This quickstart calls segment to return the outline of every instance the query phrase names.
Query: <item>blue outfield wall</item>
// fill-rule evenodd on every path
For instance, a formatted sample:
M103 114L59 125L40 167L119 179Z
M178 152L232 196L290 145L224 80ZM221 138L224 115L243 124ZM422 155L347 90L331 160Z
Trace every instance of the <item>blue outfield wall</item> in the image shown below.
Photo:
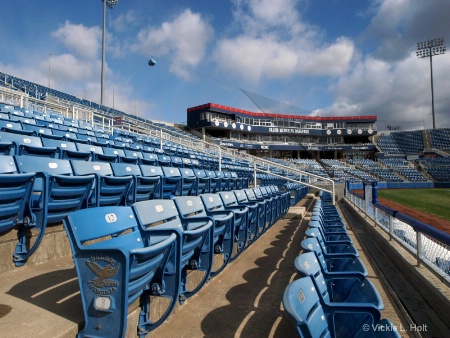
M431 188L450 188L450 182L378 182L378 189L410 189ZM364 188L363 182L359 183L348 183L348 190L360 190Z

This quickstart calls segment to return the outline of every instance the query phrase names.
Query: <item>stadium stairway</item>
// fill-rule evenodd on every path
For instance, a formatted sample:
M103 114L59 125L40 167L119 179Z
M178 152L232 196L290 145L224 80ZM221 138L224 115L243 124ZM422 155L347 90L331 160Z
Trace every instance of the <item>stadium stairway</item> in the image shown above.
M273 226L235 261L229 264L223 273L212 279L195 296L176 306L174 313L158 328L146 336L151 337L297 337L295 327L283 310L281 302L283 292L289 282L298 277L294 267L294 259L301 251L300 243L304 237L315 196L311 193ZM76 273L63 229L55 228L47 237L31 264L0 273L0 331L2 337L74 337L82 326L83 314ZM391 262L364 229L360 215L356 214L342 201L339 206L350 228L349 232L369 273L369 279L375 284L384 302L383 316L388 317L401 332L402 337L450 337L449 323L443 323L435 313L434 309L423 301L408 282L395 273ZM129 309L127 337L136 337L136 324L138 313L137 304ZM59 259L42 263L49 254L59 255ZM409 330L411 325L422 325L427 331ZM401 281L401 285L394 288L392 279Z

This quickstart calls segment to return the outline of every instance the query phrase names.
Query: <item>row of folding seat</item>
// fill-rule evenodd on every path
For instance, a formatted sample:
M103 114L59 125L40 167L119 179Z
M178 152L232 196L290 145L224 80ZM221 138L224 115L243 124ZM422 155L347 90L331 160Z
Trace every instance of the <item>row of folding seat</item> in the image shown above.
M294 320L299 337L401 337L389 319L381 319L381 312L384 308L383 302L376 288L367 277L367 269L359 258L359 254L347 232L346 227L335 205L331 203L332 196L328 193L320 192L320 199L316 202L308 228L305 233L306 237L301 244L303 253L297 257L294 264L298 273L301 277L293 281L287 286L283 295L283 307Z
M197 196L178 196L172 199L156 199L137 202L130 206L100 207L75 211L63 219L71 245L79 282L85 319L85 325L78 336L124 337L127 323L128 305L140 297L141 314L137 331L142 336L162 323L170 314L177 301L181 303L198 292L208 279L223 271L227 264L235 259L271 226L288 211L290 198L289 193L279 191L274 187L257 188L201 194ZM150 320L150 298L157 296L167 298L166 307L159 308L160 316ZM197 273L191 278L192 270Z
M71 159L88 161L115 162L152 165L202 169L206 170L217 171L218 167L212 161L206 162L201 162L195 158L183 158L176 156L168 156L160 149L147 146L141 146L135 145L134 148L128 143L89 144L78 140L74 143L71 138L65 139L52 139L44 137L31 136L8 132L0 132L0 154L7 155L26 155L39 156L71 160ZM252 179L252 171L248 168L238 166L224 165L224 169L232 170L238 173L241 180L246 180L248 185L248 181ZM263 184L268 186L268 181Z
M239 178L235 173L225 172L206 171L199 169L153 166L143 164L117 163L60 159L46 157L22 155L6 156L0 154L0 202L2 206L0 213L0 232L5 232L19 225L19 240L14 257L15 265L23 265L39 245L44 233L46 225L60 222L67 213L84 208L111 205L130 205L137 201L159 198L171 198L178 196L194 195L248 188L248 181ZM31 249L27 247L27 231L30 227L39 232L36 240Z

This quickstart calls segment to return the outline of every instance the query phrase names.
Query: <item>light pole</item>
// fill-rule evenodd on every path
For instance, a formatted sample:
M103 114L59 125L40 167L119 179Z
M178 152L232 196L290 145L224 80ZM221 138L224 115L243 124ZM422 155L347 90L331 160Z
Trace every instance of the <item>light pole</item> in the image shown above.
M114 5L118 5L118 0L101 0L103 3L103 20L102 41L102 55L101 76L101 97L100 104L103 105L104 91L104 76L105 60L106 38L106 6L107 6L112 9Z
M417 50L416 54L418 58L422 58L429 57L430 61L431 83L432 108L433 129L436 129L435 117L434 104L434 99L433 78L432 57L436 55L440 55L445 53L446 49L444 45L444 38L439 38L433 39L427 41L419 42L417 44Z
M51 80L50 82L51 74L51 58L52 54L50 52L49 54L48 69L48 87L50 90L51 83L50 85Z

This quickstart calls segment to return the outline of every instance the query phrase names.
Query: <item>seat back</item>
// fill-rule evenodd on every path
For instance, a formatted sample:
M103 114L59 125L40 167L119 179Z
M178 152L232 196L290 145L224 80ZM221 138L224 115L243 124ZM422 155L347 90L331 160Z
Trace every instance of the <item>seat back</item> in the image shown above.
M231 259L235 259L243 250L247 242L249 229L248 228L248 214L249 212L247 206L232 206L226 207L219 193L209 193L200 195L207 211L207 213L211 212L224 211L233 212L233 232L235 239L234 239L237 247L236 252Z
M67 151L71 152L75 152L77 151L76 144L73 142L48 138L43 137L45 138L41 138L42 142L45 147L55 147L59 149L59 158L64 158L64 152Z
M179 171L181 175L181 195L184 196L196 195L197 193L197 178L191 168L181 168L180 166Z
M165 167L163 166L170 167L171 165L171 160L170 156L165 155L161 154L160 154L156 156L158 156L158 164L163 167Z
M322 299L323 302L328 303L330 302L330 296L328 292L327 284L322 273L322 269L314 252L305 252L297 257L295 261L295 266L297 270L301 275L305 276L309 276L313 279L317 289L318 289L318 294Z
M17 134L6 132L0 132L0 142L12 142L15 146L15 155L29 155L55 158L59 155L58 151L56 147L43 147L42 141L39 137L24 135Z
M172 167L176 167L180 168L183 167L183 162L181 158L177 156L170 156L171 164Z
M206 172L202 169L194 168L193 171L195 175L197 178L197 187L195 195L199 195L205 193L209 193L210 191L210 179Z
M143 158L141 159L141 163L146 165L150 165L154 166L158 165L158 157L157 155L153 153L143 152Z
M216 175L218 173L212 170L205 170L205 172L209 178L210 180L210 193L215 193L221 191L221 177Z
M282 302L285 310L293 319L296 325L298 332L301 337L331 337L328 325L327 318L320 303L318 294L310 277L303 277L292 282L287 286L283 294Z
M35 173L19 174L13 156L0 156L0 205L2 206L0 209L0 234L11 229L16 226L30 226L33 221L33 216L31 210L31 196Z
M176 196L181 196L181 185L182 177L179 168L161 166L163 174L162 181L162 198L172 198Z
M19 232L19 244L17 245L15 255L16 265L23 264L30 255L35 251L43 237L47 224L51 224L60 223L63 218L69 213L80 209L86 207L89 194L95 178L92 174L81 178L72 176L72 169L69 161L65 160L31 156L15 156L15 162L20 173L32 173L36 172L36 178L33 187L33 192L31 198L31 203L32 211L35 216L35 223L34 227L38 232L37 238L34 244L30 248L27 244L27 236L26 232Z
M212 266L213 256L213 233L212 228L214 224L212 220L208 217L196 217L192 221L186 218L182 221L174 200L162 199L137 202L133 205L133 209L140 225L141 231L145 241L151 241L153 237L149 237L154 229L158 229L175 232L181 235L182 241L180 250L181 254L180 266L178 268L182 271L181 276L181 291L183 298L187 298L195 294L206 282L209 277ZM193 269L205 272L204 275L193 289L188 289L188 271ZM190 197L179 197L182 198L194 198L195 196ZM186 202L185 204L192 204Z
M91 175L95 175L96 179L94 188L89 198L88 205L90 207L107 206L122 205L126 205L126 202L130 187L131 187L133 178L132 176L113 176L113 172L110 163L104 162L82 161L70 160L75 175L80 176Z

